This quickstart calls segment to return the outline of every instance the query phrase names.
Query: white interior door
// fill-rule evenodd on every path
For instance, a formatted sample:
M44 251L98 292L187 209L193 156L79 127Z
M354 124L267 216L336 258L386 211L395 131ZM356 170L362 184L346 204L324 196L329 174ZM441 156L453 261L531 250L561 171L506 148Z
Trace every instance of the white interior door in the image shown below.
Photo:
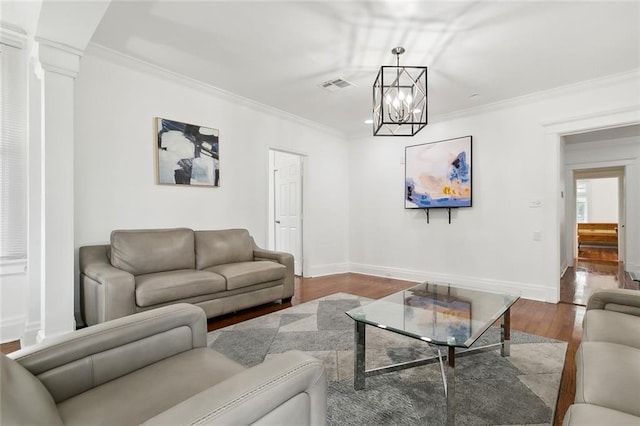
M291 253L294 257L294 267L296 275L302 275L302 157L298 155L280 152L275 152L274 183L274 194L275 200L274 207L274 237L276 250Z

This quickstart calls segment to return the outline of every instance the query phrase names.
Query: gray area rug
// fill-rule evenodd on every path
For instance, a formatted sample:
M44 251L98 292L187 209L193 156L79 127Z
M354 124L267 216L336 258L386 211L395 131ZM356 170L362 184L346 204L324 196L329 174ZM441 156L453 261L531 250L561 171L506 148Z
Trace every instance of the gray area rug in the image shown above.
M446 423L446 404L439 364L434 364L366 378L366 390L355 391L353 385L353 368L354 322L344 312L372 300L344 293L338 293L327 297L292 307L212 332L208 336L209 346L248 367L261 363L265 359L292 349L304 351L324 361L328 378L328 425L441 425ZM552 422L566 350L566 343L543 337L512 331L511 357L504 358L499 355L499 350L471 355L456 360L456 425L505 425L548 424ZM436 351L423 342L373 327L367 327L366 369L433 355ZM499 330L493 327L476 344L494 343L499 341Z

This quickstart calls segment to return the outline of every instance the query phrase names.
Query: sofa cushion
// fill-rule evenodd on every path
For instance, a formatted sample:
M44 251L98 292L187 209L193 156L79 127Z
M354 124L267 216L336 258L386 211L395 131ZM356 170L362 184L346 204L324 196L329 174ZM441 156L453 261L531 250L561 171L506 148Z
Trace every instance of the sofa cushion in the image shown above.
M178 300L224 291L226 287L226 283L225 278L214 272L191 269L181 269L183 270L168 271L164 272L140 275L135 278L135 286L136 304L141 307L146 307L167 302L174 302Z
M205 231L195 231L195 242L196 264L196 269L203 269L214 266L230 263L249 261L253 260L253 244L251 236L246 229L231 229L227 230Z
M58 409L65 424L80 425L114 425L139 424L208 388L244 370L244 367L221 354L208 348L199 348L190 350L155 363L122 377L106 383L58 404Z
M175 229L141 230L119 230L111 232L111 251L110 260L112 265L117 268L128 272L134 275L139 275L181 269L193 269L195 265L194 236L192 229L182 228Z
M52 397L41 382L27 370L17 362L0 353L0 411L0 425L35 425L39 424L56 425L63 425Z
M226 280L226 286L227 290L233 290L257 284L284 279L286 272L286 267L281 264L269 261L252 261L248 262L240 262L210 267L205 270L214 272L223 276Z
M640 423L640 418L629 414L590 404L575 404L570 406L563 420L563 426L573 425L578 426L600 426L605 425L628 426L638 426Z
M597 309L587 310L583 323L583 341L595 341L616 343L640 349L640 317L636 316L608 310Z
M576 387L575 402L594 404L640 417L640 406L637 392L640 381L640 349L612 343L602 342L582 342L576 355Z

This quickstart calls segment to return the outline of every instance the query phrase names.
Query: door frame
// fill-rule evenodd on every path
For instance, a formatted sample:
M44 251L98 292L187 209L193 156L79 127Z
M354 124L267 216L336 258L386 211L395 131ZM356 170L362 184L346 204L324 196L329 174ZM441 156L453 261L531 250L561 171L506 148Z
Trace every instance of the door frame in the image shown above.
M571 177L567 180L572 183L567 192L567 213L566 224L567 258L570 267L575 266L575 260L578 254L577 239L577 219L576 204L577 200L576 187L578 180L593 179L616 178L618 179L618 253L618 262L625 262L625 245L626 237L625 216L626 196L624 183L626 176L626 168L627 162L623 161L618 161L614 162L581 164L568 167L567 173ZM602 165L607 163L607 167Z
M267 233L266 244L266 248L273 250L275 247L275 201L276 197L275 178L275 169L274 165L275 157L278 153L297 156L300 160L299 176L300 180L300 209L299 213L300 217L301 239L300 252L300 268L303 278L308 276L306 257L306 244L307 238L306 221L304 213L307 209L307 197L305 193L306 183L306 178L305 163L308 156L303 153L275 147L268 147L267 151L268 163L268 175L267 184L268 188L266 224Z
M555 290L548 301L556 302L560 300L560 281L565 269L562 260L563 241L567 237L562 231L563 221L566 228L566 218L568 213L566 209L566 200L562 200L563 192L569 187L564 180L567 166L564 162L564 136L581 133L617 127L640 124L640 111L639 104L616 109L602 111L595 113L557 119L541 123L544 130L546 143L550 144L553 148L554 157L550 159L556 163L551 166L555 173L551 196L552 204L551 222L554 232L554 241L550 249L549 264L545 269L545 273L549 280L555 284Z

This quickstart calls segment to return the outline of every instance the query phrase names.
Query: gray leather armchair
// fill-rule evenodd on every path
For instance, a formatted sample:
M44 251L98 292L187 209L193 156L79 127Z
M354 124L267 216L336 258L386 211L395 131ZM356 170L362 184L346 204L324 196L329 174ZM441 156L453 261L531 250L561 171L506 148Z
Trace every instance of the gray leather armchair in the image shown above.
M583 338L576 355L576 387L575 402L568 410L563 421L563 425L621 425L640 425L640 407L638 393L640 386L640 292L636 290L620 289L611 289L596 291L589 299L583 322Z
M149 424L157 425L205 424L228 425L270 424L285 425L324 425L326 420L326 377L322 362L297 351L284 353L252 368L246 368L206 346L206 316L201 308L188 304L177 304L121 318L83 329L1 357L0 369L1 387L0 425L48 424L109 425Z

